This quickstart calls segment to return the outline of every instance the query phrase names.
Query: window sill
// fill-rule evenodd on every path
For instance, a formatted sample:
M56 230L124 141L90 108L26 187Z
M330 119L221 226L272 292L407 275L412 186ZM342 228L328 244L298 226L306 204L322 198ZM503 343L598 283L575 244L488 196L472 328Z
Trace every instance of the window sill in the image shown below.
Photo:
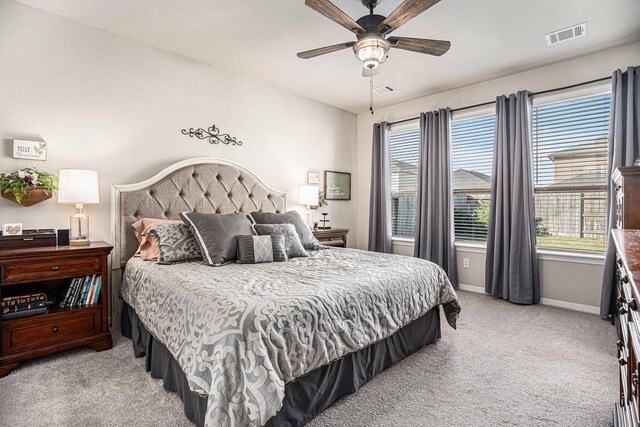
M588 253L555 251L547 249L538 249L538 259L552 261L569 262L585 264L600 265L604 265L605 256L604 254Z
M597 265L603 265L605 257L604 254L596 254L576 252L571 252L557 251L546 249L538 249L537 251L539 260L577 263ZM462 243L456 243L455 245L457 250L474 253L486 253L486 245L482 244Z
M604 265L605 254L593 254L589 253L557 251L546 249L538 249L537 251L539 260L563 262L597 265ZM486 253L486 244L460 243L455 243L456 250L474 253Z
M548 261L566 262L583 264L598 265L604 265L605 254L595 254L575 252L570 252L556 251L545 249L538 249L538 259ZM485 254L486 252L486 244L468 243L455 243L456 251ZM414 239L410 238L401 238L393 237L392 241L394 245L414 247Z
M414 239L412 238L392 237L392 245L413 247L414 245Z

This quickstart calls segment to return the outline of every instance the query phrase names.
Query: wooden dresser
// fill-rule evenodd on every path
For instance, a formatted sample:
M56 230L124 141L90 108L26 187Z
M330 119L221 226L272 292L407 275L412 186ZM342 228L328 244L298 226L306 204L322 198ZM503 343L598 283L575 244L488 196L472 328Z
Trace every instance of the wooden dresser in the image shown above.
M313 234L319 242L326 246L339 247L347 247L347 236L350 230L351 229L339 228L332 228L325 230L320 229L316 230L312 230Z
M619 339L617 343L620 380L620 396L614 412L614 425L639 427L640 397L638 383L640 356L640 295L638 285L640 285L640 230L626 230L614 229L612 232L616 247L616 273L615 280L618 292L616 322L618 329Z
M611 176L616 198L616 224L612 232L616 250L616 261L615 282L617 290L616 311L614 318L618 331L618 354L620 387L619 399L614 411L614 425L639 427L640 415L638 381L640 357L640 295L637 288L640 283L640 166L618 167Z
M49 299L55 298L55 303L49 307L49 313L0 321L0 377L5 376L23 362L31 359L82 346L88 346L98 351L106 350L112 348L112 339L107 325L108 307L108 267L107 258L113 247L103 242L95 242L88 246L62 246L41 247L5 250L0 250L0 297L22 295L37 292L45 293ZM72 279L86 275L102 276L103 284L96 305L61 309L60 302Z
M640 229L640 166L630 166L626 167L620 167L616 169L612 175L612 180L616 197L616 228L621 229Z

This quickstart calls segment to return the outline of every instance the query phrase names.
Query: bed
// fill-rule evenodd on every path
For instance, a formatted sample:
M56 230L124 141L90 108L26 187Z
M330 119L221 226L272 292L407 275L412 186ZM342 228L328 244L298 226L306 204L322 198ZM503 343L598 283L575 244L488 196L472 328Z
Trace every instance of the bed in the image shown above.
M456 295L444 272L436 265L420 259L341 248L312 251L308 258L295 258L283 263L239 264L211 267L197 261L163 265L131 257L138 246L130 226L140 218L176 219L184 211L222 213L263 211L277 213L286 211L286 195L269 187L252 173L239 165L222 159L199 158L176 163L143 183L114 187L112 203L114 210L115 267L123 269L120 295L122 299L121 329L124 336L132 339L135 356L146 357L146 367L152 376L163 378L164 386L181 397L187 417L197 425L260 426L303 425L339 398L353 392L384 369L440 338L440 306L448 323L454 328L460 308Z

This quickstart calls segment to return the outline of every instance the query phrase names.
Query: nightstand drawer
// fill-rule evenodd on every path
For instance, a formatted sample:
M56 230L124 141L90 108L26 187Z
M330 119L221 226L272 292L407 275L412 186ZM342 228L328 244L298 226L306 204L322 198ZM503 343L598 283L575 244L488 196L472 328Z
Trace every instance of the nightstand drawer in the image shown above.
M16 320L3 323L2 329L3 343L3 354L11 353L43 346L92 335L100 330L100 312L98 306L92 308L76 310L48 315L44 315L41 322Z
M324 240L318 239L321 243L322 244L326 246L342 247L346 246L344 240L340 239L330 239Z
M347 236L350 230L341 228L333 228L329 229L323 229L313 230L312 233L320 243L326 246L339 247L346 247L347 240Z
M2 265L2 272L0 278L0 282L4 283L11 282L17 282L31 280L42 280L73 277L89 274L100 274L101 270L101 257L81 257L79 258L60 259L49 261L41 261L30 263L25 262L12 264L6 264Z

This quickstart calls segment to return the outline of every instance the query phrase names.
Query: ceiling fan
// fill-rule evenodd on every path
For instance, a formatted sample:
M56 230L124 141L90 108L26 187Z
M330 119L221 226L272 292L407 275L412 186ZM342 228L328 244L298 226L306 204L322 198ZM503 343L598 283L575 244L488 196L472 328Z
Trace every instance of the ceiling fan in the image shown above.
M361 0L364 6L368 8L370 13L355 21L328 0L306 0L305 5L342 26L356 35L357 40L297 53L298 58L308 59L329 53L352 47L357 58L363 62L363 77L370 77L378 73L378 66L386 60L390 49L395 48L436 56L440 56L448 51L451 45L449 41L403 37L386 37L393 31L439 2L441 0L406 0L402 3L387 17L375 14L374 10L381 0Z

